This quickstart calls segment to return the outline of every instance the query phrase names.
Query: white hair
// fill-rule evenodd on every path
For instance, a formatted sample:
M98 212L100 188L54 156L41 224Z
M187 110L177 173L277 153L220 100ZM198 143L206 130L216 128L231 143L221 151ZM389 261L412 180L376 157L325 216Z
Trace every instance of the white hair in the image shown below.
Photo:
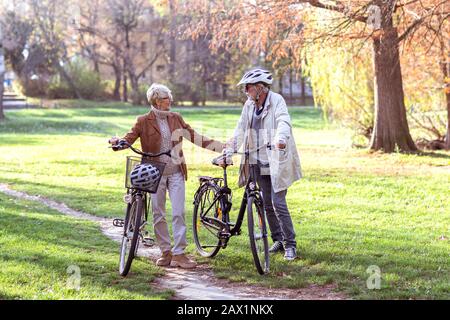
M147 91L146 97L147 96L148 101L151 105L156 106L156 99L160 99L169 97L170 100L173 101L173 96L172 98L171 90L166 86L161 84L155 83L153 83Z

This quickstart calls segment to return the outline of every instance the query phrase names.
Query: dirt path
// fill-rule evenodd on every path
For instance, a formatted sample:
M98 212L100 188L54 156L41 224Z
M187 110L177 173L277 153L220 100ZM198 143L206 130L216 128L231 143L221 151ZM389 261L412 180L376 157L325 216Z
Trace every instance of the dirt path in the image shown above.
M165 268L165 275L157 280L152 284L161 289L173 289L176 293L173 299L188 300L231 300L254 299L258 300L265 299L349 299L345 295L334 291L335 287L333 285L321 286L312 286L300 289L277 289L239 283L232 283L228 281L215 278L211 269L206 264L202 264L193 270L186 270L175 268ZM112 226L112 219L99 217L95 216L69 208L67 205L39 196L32 196L25 193L11 189L7 184L0 184L0 192L16 198L39 202L66 215L95 222L98 223L103 234L115 241L121 242L120 228ZM139 256L147 257L155 262L160 253L158 246L150 247L145 247L141 245L138 251Z

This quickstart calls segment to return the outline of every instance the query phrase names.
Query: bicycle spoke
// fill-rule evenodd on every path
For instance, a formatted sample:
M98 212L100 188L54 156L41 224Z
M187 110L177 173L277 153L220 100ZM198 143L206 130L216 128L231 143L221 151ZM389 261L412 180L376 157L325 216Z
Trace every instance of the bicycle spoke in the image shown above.
M209 231L212 235L217 236L217 232L220 230L215 229L211 230L213 227L205 225L203 222L202 224L208 232Z
M124 233L122 239L120 254L119 267L119 271L122 276L126 276L130 269L132 261L134 257L137 253L139 245L139 240L142 236L140 230L144 226L142 214L143 214L142 199L140 198L136 198L127 210L127 214L126 219L127 223L124 227Z
M265 230L264 213L262 205L258 198L250 198L249 201L247 210L248 216L248 225L250 241L250 245L252 252L256 268L261 275L268 272L269 265L268 252L268 242L267 235Z
M199 191L199 197L198 202L194 208L193 222L194 230L194 240L196 244L198 252L203 256L208 257L214 256L220 248L220 243L219 234L221 227L216 226L217 222L211 219L217 218L219 202L215 200L217 189L216 191L212 185L207 187L203 186L203 190Z

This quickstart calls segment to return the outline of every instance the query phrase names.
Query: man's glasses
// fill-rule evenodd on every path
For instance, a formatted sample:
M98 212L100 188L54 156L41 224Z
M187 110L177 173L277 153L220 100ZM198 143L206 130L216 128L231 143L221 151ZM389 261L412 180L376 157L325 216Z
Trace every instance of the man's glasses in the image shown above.
M243 92L246 93L249 91L250 87L252 87L255 85L251 84L246 84L244 88L243 87Z

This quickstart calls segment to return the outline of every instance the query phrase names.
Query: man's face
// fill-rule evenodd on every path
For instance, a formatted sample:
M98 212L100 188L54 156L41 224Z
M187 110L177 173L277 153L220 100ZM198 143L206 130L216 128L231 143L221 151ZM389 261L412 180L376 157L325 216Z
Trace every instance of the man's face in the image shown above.
M245 92L252 100L256 100L256 95L257 97L258 90L260 90L256 84L246 84L245 87Z

